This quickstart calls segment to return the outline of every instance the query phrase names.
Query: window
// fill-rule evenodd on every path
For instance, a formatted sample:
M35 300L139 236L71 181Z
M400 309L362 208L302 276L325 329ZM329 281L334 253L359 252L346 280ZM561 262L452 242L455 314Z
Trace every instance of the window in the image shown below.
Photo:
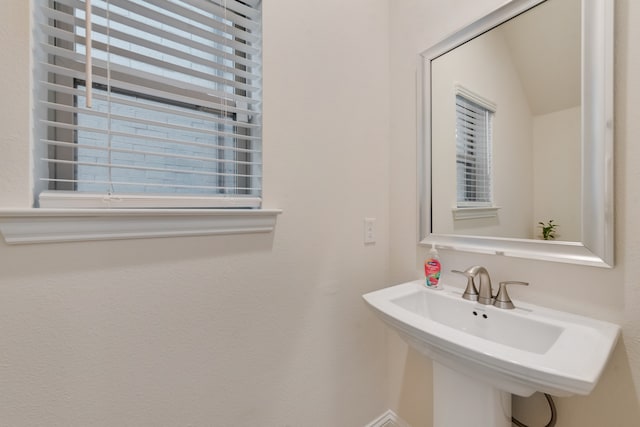
M457 208L486 207L492 206L491 157L492 120L495 109L492 105L471 94L467 91L458 90L456 97L456 169L457 180L456 184L457 202Z
M156 207L256 208L261 206L262 169L261 118L261 21L260 0L49 0L38 2L34 27L37 33L36 66L36 205L42 207Z

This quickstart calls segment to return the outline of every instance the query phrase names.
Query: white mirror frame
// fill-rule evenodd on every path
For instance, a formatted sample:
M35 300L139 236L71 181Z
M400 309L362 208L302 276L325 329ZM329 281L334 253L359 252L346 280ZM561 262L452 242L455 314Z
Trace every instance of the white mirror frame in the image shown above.
M436 234L432 232L431 211L431 61L439 56L544 1L540 0L512 0L484 17L451 35L431 48L420 54L419 62L421 69L418 74L418 171L419 243L430 246L434 243L438 248L601 267L614 267L614 188L613 157L613 74L614 47L613 38L614 14L613 0L582 0L582 230L582 242L574 242Z

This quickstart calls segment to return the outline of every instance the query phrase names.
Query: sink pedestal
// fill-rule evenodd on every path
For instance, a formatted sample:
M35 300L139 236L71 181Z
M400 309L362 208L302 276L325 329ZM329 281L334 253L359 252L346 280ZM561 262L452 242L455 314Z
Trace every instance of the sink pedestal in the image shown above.
M497 389L485 383L453 370L434 361L433 366L433 404L434 412L433 427L511 427L511 394Z

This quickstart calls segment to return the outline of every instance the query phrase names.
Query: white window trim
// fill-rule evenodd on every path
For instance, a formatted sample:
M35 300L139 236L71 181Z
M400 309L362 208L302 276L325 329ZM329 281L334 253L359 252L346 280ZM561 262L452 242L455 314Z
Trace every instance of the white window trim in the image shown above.
M84 193L72 191L57 191L47 191L40 193L39 200L40 208L71 209L102 209L106 208L123 209L147 209L158 208L185 209L206 208L210 209L225 208L260 208L261 204L261 198L256 196L227 196L221 197L177 195L171 195L159 196L155 194L119 194L109 195L93 193Z
M472 219L493 218L498 216L498 210L501 208L497 206L471 207L456 207L452 208L452 213L455 220L468 220Z
M468 89L459 83L454 83L454 92L455 96L460 95L472 101L495 114L497 110L497 104L494 102Z
M276 219L281 212L277 209L257 209L253 210L241 209L52 209L33 208L29 209L0 209L0 231L6 243L11 245L65 242L170 237L258 233L270 233L275 229Z

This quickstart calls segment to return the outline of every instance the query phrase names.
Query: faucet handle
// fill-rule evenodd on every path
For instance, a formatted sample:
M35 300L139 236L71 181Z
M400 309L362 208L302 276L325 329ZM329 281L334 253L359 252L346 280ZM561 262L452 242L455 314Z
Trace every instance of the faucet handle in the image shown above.
M468 271L451 270L452 272L464 275L467 279L467 285L463 294L462 298L472 301L478 301L478 291L475 285L474 278L474 274Z
M507 289L507 285L521 285L528 286L530 283L519 281L505 281L499 283L499 289L498 293L495 298L493 305L499 308L506 309L514 309L515 307L508 294Z

